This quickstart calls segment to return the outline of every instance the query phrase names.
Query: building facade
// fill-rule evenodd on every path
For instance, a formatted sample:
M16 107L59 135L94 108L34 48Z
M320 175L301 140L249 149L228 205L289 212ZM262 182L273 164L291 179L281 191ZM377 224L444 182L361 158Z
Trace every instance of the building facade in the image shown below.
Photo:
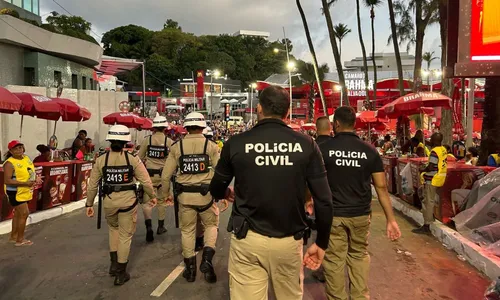
M268 32L257 31L245 30L240 30L233 34L233 36L242 36L257 37L261 37L267 40L269 39L270 35L270 33Z
M99 65L103 50L99 45L83 40L51 32L19 19L6 15L0 15L0 60L0 86L15 85L27 86L56 87L62 84L63 88L68 88L84 90L95 90L97 85L93 75L95 66Z
M40 0L0 0L0 10L6 8L15 9L19 14L21 18L33 20L41 24L40 9Z
M377 67L377 71L397 71L397 67L396 58L394 53L375 53L375 62ZM411 55L406 52L401 52L401 60L403 71L412 71L413 73L414 68L415 56ZM357 57L349 61L345 61L344 64L345 69L352 71L364 71L363 61L363 57ZM367 58L368 62L367 63L368 71L373 71L374 70L371 56Z

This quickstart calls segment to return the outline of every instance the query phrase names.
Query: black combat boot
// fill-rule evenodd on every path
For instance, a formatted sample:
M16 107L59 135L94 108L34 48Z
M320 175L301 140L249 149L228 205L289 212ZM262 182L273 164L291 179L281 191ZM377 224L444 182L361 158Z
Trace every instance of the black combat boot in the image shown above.
M154 233L152 229L152 223L151 219L147 219L146 221L145 219L146 230L147 228L146 241L149 243L154 241Z
M158 224L157 234L160 235L166 232L167 232L167 230L164 226L164 220L160 220L159 219Z
M130 280L130 275L126 270L128 262L126 263L118 263L118 267L115 278L114 285L122 285L126 282Z
M114 252L110 252L110 256L111 264L109 269L109 273L111 276L115 276L117 271L118 266L117 257L117 253L116 251Z
M422 227L415 229L412 230L413 233L420 234L427 234L427 235L431 234L430 228L428 224L427 225L423 225Z
M202 237L197 237L196 239L195 248L195 252L199 252L199 251L203 250L204 246L204 236L200 236Z
M189 282L194 282L196 278L196 256L194 256L190 258L184 258L185 268L184 272L183 273L183 277Z
M205 280L209 283L214 283L217 281L217 277L214 270L212 262L212 259L215 253L214 249L210 247L205 247L203 250L202 258L202 262L200 266L200 271L205 274L204 275Z

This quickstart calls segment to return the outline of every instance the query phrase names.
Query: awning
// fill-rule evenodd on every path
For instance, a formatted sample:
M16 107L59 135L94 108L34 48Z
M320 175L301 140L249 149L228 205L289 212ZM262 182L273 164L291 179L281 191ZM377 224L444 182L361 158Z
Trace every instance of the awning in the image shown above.
M114 75L122 73L131 71L141 66L142 66L142 62L135 59L128 59L116 57L106 56L102 56L102 58L99 66L96 67L96 71L101 72L107 75Z

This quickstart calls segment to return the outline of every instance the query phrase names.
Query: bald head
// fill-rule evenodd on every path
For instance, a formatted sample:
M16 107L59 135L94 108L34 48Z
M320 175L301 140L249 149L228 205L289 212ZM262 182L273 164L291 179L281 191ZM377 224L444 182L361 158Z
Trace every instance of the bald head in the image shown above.
M433 147L441 146L443 141L443 135L440 133L433 133L431 137L431 143Z
M332 129L331 128L331 124L328 117L324 116L317 119L316 122L317 135L330 135Z

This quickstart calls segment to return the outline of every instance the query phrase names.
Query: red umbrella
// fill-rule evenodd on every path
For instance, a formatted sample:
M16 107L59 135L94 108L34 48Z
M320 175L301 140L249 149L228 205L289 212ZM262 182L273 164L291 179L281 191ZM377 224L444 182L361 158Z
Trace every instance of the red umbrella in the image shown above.
M107 115L103 118L103 122L108 125L114 125L116 124L123 125L129 128L139 128L145 123L145 119L139 116L132 113L127 113L118 112Z
M181 125L177 125L172 129L174 129L176 133L182 134L186 134L188 133L186 129L182 126Z
M432 115L434 114L434 110L433 108L425 107L421 107L411 110L403 112L397 111L387 112L388 107L392 106L394 102L389 103L383 106L377 110L377 117L382 118L386 117L390 119L397 119L399 116L404 115L406 116L418 114L423 114Z
M11 114L15 112L20 110L22 106L22 103L20 99L16 96L6 89L2 87L0 87L0 113L6 113Z
M14 93L22 102L22 106L18 113L21 115L26 115L48 120L56 121L60 118L61 114L61 106L57 102L50 98L40 95L36 94L24 93Z
M90 119L92 114L91 113L90 111L83 107L82 106L80 110L80 114L82 118L81 122L82 121L86 121Z
M151 119L147 118L145 118L144 121L145 121L143 125L142 124L141 129L148 130L152 130L153 126L153 121Z
M385 112L388 113L399 112L403 114L410 115L406 112L412 112L422 107L435 107L452 108L452 99L444 95L438 93L428 92L421 92L419 93L414 93L408 94L397 99L391 103L385 108Z
M59 98L53 98L52 100L56 102L60 106L61 110L61 116L63 121L78 122L90 119L91 114L88 110L82 111L83 107L80 106L75 102L69 99Z

